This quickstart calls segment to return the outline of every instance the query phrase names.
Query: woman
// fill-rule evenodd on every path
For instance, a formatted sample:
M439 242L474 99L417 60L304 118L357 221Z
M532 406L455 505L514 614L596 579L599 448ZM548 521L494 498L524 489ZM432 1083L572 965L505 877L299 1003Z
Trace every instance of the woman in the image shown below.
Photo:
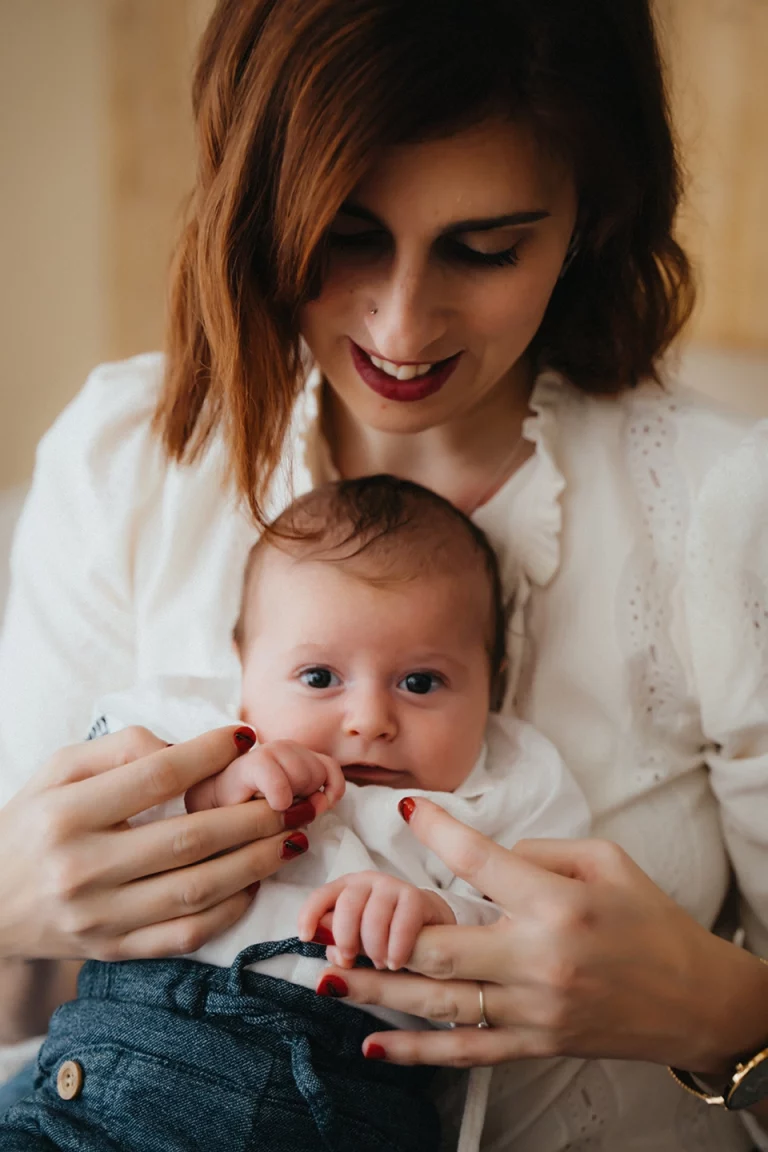
M285 828L261 803L127 830L126 818L219 769L235 755L231 729L173 748L138 730L46 756L87 729L94 697L152 674L215 677L228 673L242 564L260 523L295 491L332 477L390 471L430 486L476 517L498 548L509 590L523 570L529 597L510 634L517 708L554 739L585 790L602 843L524 845L506 856L416 804L412 829L511 913L499 930L425 933L412 965L432 977L347 973L349 994L473 1025L484 1006L491 1028L424 1037L382 1033L379 1056L453 1064L506 1061L491 1098L488 1147L526 1149L749 1149L753 1142L739 1116L703 1106L664 1072L668 1062L722 1084L738 1058L768 1044L768 973L752 955L709 934L735 870L750 948L768 950L766 700L765 434L656 384L661 357L691 312L690 267L672 235L680 181L647 0L473 4L466 0L221 0L202 45L194 95L200 151L197 183L175 263L167 358L146 357L98 371L45 440L15 549L14 581L0 659L2 770L9 802L0 813L0 950L7 958L8 1020L29 1006L38 958L151 956L190 950L241 915L255 882L278 867ZM518 1091L537 1101L535 1123L518 1132L514 1104Z

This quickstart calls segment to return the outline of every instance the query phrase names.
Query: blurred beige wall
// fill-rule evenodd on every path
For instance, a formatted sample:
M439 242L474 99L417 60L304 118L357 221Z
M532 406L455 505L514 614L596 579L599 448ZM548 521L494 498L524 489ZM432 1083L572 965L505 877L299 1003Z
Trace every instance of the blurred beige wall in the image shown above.
M194 164L189 91L194 44L213 6L213 0L0 0L0 256L3 274L0 294L0 490L29 476L36 441L96 362L160 346L167 264ZM759 414L768 414L768 67L768 0L655 0L672 74L675 107L692 181L681 232L700 266L704 292L691 334L696 343L683 376L709 394Z
M105 207L106 76L105 71L106 20L103 0L0 0L0 347L0 488L23 480L30 471L35 442L95 363L106 354L106 307L103 289L103 222Z

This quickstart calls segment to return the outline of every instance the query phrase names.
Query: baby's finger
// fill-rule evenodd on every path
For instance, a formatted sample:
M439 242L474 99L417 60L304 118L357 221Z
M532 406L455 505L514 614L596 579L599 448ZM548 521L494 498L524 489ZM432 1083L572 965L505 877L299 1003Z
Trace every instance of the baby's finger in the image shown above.
M360 932L363 953L375 964L376 968L386 968L391 936L391 922L398 903L398 889L373 889L363 912Z
M305 942L311 941L315 935L319 923L322 917L333 910L338 896L345 887L341 879L322 886L314 891L308 896L299 913L297 927L299 939Z
M330 806L334 806L343 797L346 787L346 780L338 762L331 757L323 754L318 754L318 758L322 763L325 773L325 784L324 791Z
M260 773L249 754L231 764L222 771L200 782L189 789L185 795L185 807L189 813L241 804L263 795L261 789L253 783Z
M394 972L405 967L414 949L418 935L425 923L425 912L422 894L415 888L402 888L391 920L389 932L389 944L387 956L387 967Z
M359 881L352 885L345 886L337 898L334 913L332 931L336 946L344 959L353 962L361 951L360 929L363 913L371 892L370 881Z
M275 761L282 767L292 791L293 796L307 797L324 786L326 778L326 768L317 753L304 746L291 741L280 740L270 744L269 748Z
M294 787L290 763L286 763L286 758L282 750L278 751L273 745L265 745L255 749L243 759L241 767L241 778L252 791L261 793L274 811L283 812L291 806L295 795L301 795Z

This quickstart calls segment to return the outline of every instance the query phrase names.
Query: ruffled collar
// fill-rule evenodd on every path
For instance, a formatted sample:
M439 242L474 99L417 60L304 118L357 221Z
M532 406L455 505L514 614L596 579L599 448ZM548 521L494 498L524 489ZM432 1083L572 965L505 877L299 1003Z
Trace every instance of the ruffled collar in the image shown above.
M552 371L544 371L537 377L529 403L532 413L523 423L522 434L535 448L535 452L523 466L508 479L489 501L476 510L473 519L488 535L498 554L506 587L513 585L515 568L533 584L546 587L554 577L560 565L560 536L562 525L561 495L566 486L564 477L557 464L558 411L567 384L562 376Z
M530 401L531 415L523 422L523 436L535 446L535 452L471 518L488 534L499 557L504 586L512 591L522 575L531 584L546 586L555 576L560 564L560 535L562 524L561 495L565 487L565 480L557 464L558 409L569 386L560 374L546 369L536 378ZM294 448L291 465L293 493L300 495L318 484L339 479L321 423L322 374L316 366L309 370L305 386L298 398L294 410L291 440Z

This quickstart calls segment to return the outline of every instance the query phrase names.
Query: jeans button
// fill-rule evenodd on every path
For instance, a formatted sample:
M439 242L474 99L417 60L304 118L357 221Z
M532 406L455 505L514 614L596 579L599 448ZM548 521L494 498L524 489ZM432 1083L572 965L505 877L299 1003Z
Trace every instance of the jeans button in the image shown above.
M82 1067L77 1061L67 1060L60 1067L57 1074L57 1091L60 1098L64 1100L71 1100L79 1096L82 1089L84 1076Z

